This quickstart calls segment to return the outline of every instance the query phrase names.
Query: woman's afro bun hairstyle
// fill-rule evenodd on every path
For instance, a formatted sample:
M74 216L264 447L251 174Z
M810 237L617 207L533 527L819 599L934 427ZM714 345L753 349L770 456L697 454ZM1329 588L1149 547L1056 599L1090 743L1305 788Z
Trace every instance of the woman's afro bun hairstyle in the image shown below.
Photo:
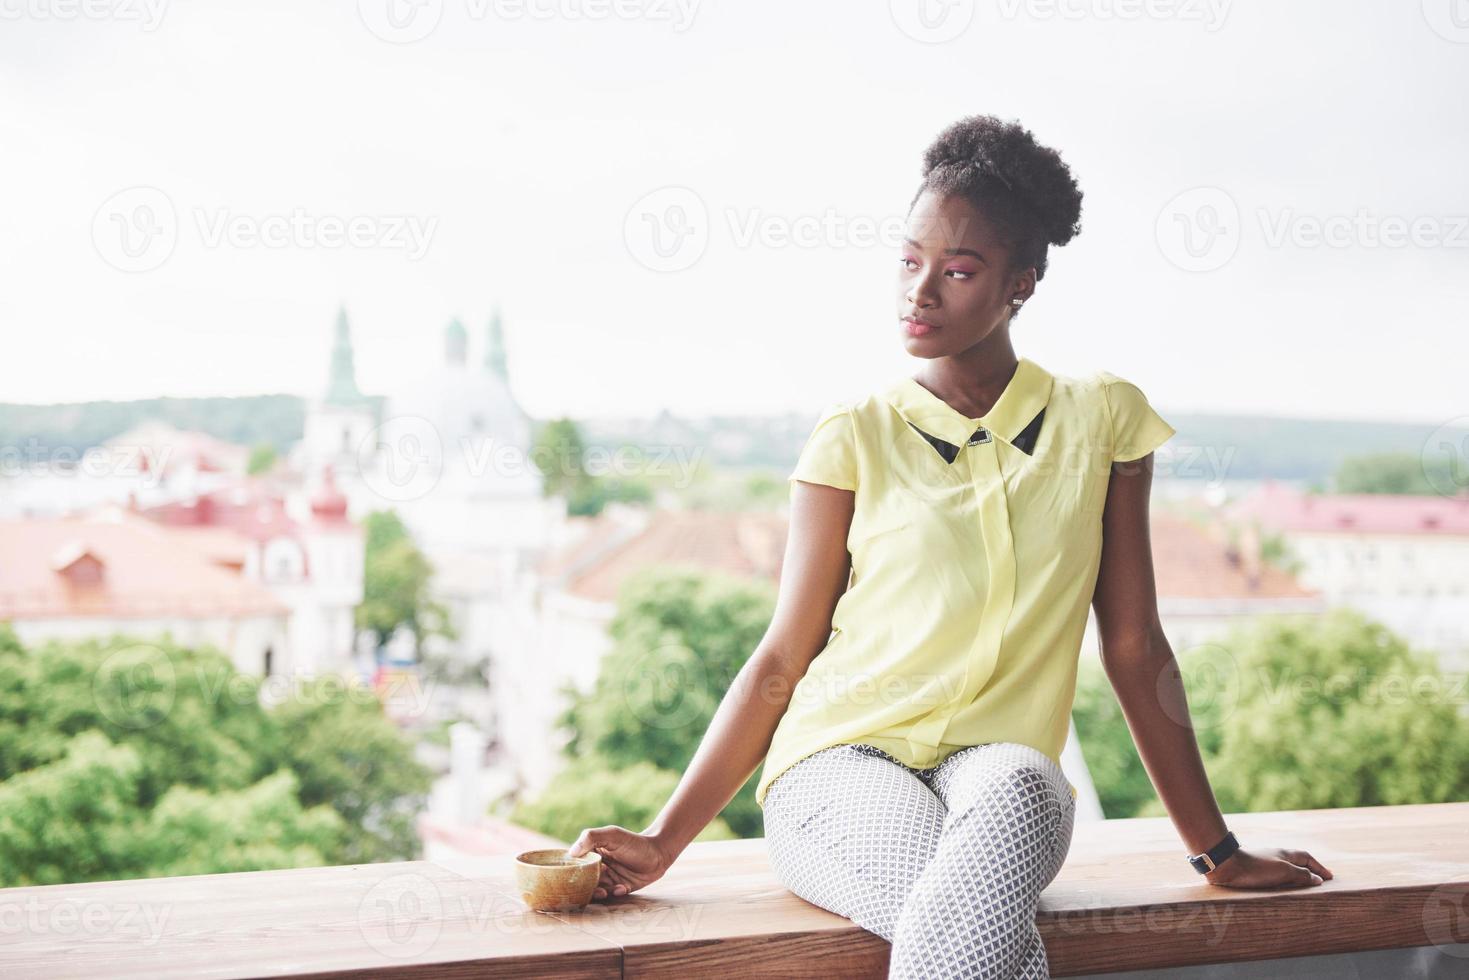
M960 196L977 208L1011 246L1013 269L1035 268L1038 281L1045 275L1048 245L1065 245L1079 232L1082 194L1070 170L1055 150L1038 144L1031 133L1016 121L1005 121L989 115L974 115L962 119L942 131L923 153L922 184L913 199L914 204L926 190L942 196Z

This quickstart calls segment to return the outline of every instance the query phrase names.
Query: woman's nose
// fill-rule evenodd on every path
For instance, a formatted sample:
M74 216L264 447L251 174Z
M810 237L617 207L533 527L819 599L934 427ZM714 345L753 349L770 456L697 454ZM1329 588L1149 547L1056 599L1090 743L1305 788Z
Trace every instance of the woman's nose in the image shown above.
M921 275L912 280L906 292L906 300L915 307L924 308L930 308L937 304L937 292L936 285L931 276Z

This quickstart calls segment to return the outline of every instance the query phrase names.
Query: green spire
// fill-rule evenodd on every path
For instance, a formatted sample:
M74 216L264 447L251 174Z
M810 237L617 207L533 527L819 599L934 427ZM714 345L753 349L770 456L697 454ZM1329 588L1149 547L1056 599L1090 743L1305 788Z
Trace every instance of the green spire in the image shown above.
M446 356L449 363L459 365L465 365L467 358L467 330L457 317L450 322L445 332Z
M498 305L494 310L488 327L488 340L484 364L486 368L504 380L508 380L508 373L504 343L501 314Z
M353 351L345 306L339 308L335 329L335 336L332 351L330 373L326 397L326 403L337 405L357 405L365 400L356 383Z

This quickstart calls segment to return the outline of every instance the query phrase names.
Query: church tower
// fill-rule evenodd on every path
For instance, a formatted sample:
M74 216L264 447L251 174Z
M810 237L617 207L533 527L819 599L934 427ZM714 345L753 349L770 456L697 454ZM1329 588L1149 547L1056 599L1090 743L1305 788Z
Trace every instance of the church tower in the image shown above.
M484 367L503 382L508 382L508 371L505 351L501 313L498 306L494 309L489 325Z
M308 407L298 469L307 473L319 473L322 465L331 465L339 478L357 469L357 454L376 423L372 400L361 392L355 379L355 360L347 312L344 306L339 309L335 323L327 382L323 396Z

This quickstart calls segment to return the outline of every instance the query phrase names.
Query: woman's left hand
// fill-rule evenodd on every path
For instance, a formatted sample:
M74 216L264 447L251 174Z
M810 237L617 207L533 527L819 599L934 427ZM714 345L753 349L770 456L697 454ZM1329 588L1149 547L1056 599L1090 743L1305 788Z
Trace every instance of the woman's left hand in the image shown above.
M1249 888L1281 888L1321 885L1323 881L1334 877L1332 872L1304 850L1280 848L1268 849L1256 852L1240 848L1214 870L1203 875L1212 884L1226 887Z

